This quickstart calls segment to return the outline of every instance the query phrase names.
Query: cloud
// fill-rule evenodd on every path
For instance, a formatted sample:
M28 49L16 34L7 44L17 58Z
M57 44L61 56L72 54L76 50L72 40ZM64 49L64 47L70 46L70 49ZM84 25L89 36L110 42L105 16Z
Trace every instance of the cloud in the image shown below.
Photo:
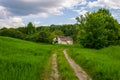
M76 20L75 17L71 17L73 18L70 18L70 20Z
M78 5L86 5L88 2L86 0L82 0L80 4Z
M0 19L4 19L8 18L9 13L6 9L5 7L1 6L0 7Z
M41 22L39 21L35 21L33 23L35 26L39 26Z
M12 15L11 16L13 15L18 16L25 16L29 15L34 14L34 15L43 13L50 14L54 14L56 15L63 14L61 10L65 8L71 8L78 5L84 1L82 0L0 0L0 5L5 7Z
M13 26L24 26L24 24L21 18L19 17L13 17L8 20L12 21L9 23L12 23Z
M20 17L10 17L7 19L0 19L0 27L7 27L8 28L13 27L17 27L20 26L18 27L24 26L25 26L25 25Z
M76 12L80 15L83 15L87 12L89 11L86 10L73 10Z
M113 9L120 9L120 4L119 6L120 2L119 0L96 0L98 1L88 2L88 6L92 8L93 7L107 7Z
M74 10L73 11L78 13L78 15L83 15L83 16L87 13L85 12L89 12L84 8L86 7L81 7L80 9Z
M118 20L119 24L120 22L120 9L116 9L118 10L112 10L111 12L113 17Z
M119 16L120 10L120 0L99 0L95 1L92 1L94 2L89 1L87 6L90 8L99 7L97 8L103 7L104 8L108 8L112 14L112 16L120 22L120 14Z
M2 25L0 24L0 26L6 26L7 24L7 26L10 25L11 27L10 22L11 22L11 24L15 23L13 24L17 23L15 22L14 21L14 18L17 17L21 18L21 22L19 19L19 23L22 24L23 24L22 19L34 17L40 17L44 18L49 16L50 15L61 15L65 14L63 12L64 9L71 9L79 5L81 5L86 4L86 0L0 0L0 16L1 14L0 19L1 19L0 21L1 24L2 23ZM11 20L12 17L13 21L12 23L12 21L8 21Z
M10 28L11 27L24 26L24 24L22 20L22 18L13 16L10 16L10 12L5 8L7 7L0 6L0 29L2 27L6 27Z

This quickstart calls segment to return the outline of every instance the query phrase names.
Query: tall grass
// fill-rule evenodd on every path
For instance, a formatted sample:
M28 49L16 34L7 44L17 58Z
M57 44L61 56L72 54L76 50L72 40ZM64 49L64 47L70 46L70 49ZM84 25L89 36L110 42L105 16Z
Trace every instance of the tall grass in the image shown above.
M75 76L74 72L67 61L63 54L62 50L65 48L69 48L68 53L75 61L85 69L87 73L91 76L93 80L120 80L120 46L113 46L99 50L90 49L86 49L76 45L71 46L59 45L52 45L37 43L30 42L16 39L5 37L0 37L0 80L43 80L45 76L44 73L47 74L43 71L46 71L45 68L48 69L49 74L51 70L49 68L51 61L51 57L50 59L52 53L55 53L59 56L57 57L58 67L59 73L62 80L77 80L76 76ZM46 65L47 62L49 66Z
M120 46L110 46L112 47L105 48L100 50L88 49L77 47L79 48L75 47L71 47L68 53L69 53L70 56L80 65L89 73L87 74L90 74L93 79L94 80L120 80Z
M40 80L45 67L45 65L47 61L51 54L52 49L53 49L52 45L42 44L38 44L34 43L21 40L5 37L0 37L0 80Z
M58 57L57 58L58 65L58 69L60 76L61 80L78 80L76 76L75 75L74 71L73 70L70 66L70 65L66 59L63 53L63 49L58 49L56 53L57 53ZM63 47L65 47L64 45Z

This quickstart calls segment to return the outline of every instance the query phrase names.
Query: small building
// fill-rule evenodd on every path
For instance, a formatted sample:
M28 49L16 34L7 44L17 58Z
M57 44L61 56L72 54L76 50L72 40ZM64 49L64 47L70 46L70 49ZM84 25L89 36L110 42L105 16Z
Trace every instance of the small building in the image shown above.
M67 36L57 36L53 39L53 43L56 44L73 44L73 39L71 37Z

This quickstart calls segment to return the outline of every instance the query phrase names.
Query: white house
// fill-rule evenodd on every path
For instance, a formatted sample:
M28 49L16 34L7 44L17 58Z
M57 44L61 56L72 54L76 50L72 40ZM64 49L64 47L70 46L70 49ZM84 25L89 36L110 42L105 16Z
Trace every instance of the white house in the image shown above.
M59 44L73 44L73 39L71 37L67 36L56 36L53 40L54 43Z

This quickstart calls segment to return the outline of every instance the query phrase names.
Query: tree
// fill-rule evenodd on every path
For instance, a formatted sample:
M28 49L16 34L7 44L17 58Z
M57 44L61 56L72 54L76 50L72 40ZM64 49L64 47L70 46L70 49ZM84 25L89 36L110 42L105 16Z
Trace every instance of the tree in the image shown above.
M25 27L18 27L17 30L18 30L24 34L27 34L27 28Z
M25 35L21 32L16 29L12 28L8 29L6 28L2 28L0 31L0 36L6 36L15 38L24 39Z
M114 19L111 15L109 11L109 10L103 8L101 9L97 10L99 11L95 11L91 13L86 13L84 18L83 16L79 17L76 18L77 20L80 24L81 30L80 34L83 34L81 35L79 40L81 44L85 47L90 48L97 48L97 49L109 46L109 45L113 45L118 44L119 40L119 36L120 36L119 34L120 28L118 23L117 20Z
M53 30L55 31L51 32L49 37L50 43L53 43L53 39L57 36L63 36L64 35L62 31L60 30Z
M50 38L49 40L50 33L45 31L41 31L38 33L38 37L37 42L51 43L50 42Z
M29 22L27 26L27 34L30 34L28 35L35 33L36 29L35 30L35 26L33 26L32 22Z

